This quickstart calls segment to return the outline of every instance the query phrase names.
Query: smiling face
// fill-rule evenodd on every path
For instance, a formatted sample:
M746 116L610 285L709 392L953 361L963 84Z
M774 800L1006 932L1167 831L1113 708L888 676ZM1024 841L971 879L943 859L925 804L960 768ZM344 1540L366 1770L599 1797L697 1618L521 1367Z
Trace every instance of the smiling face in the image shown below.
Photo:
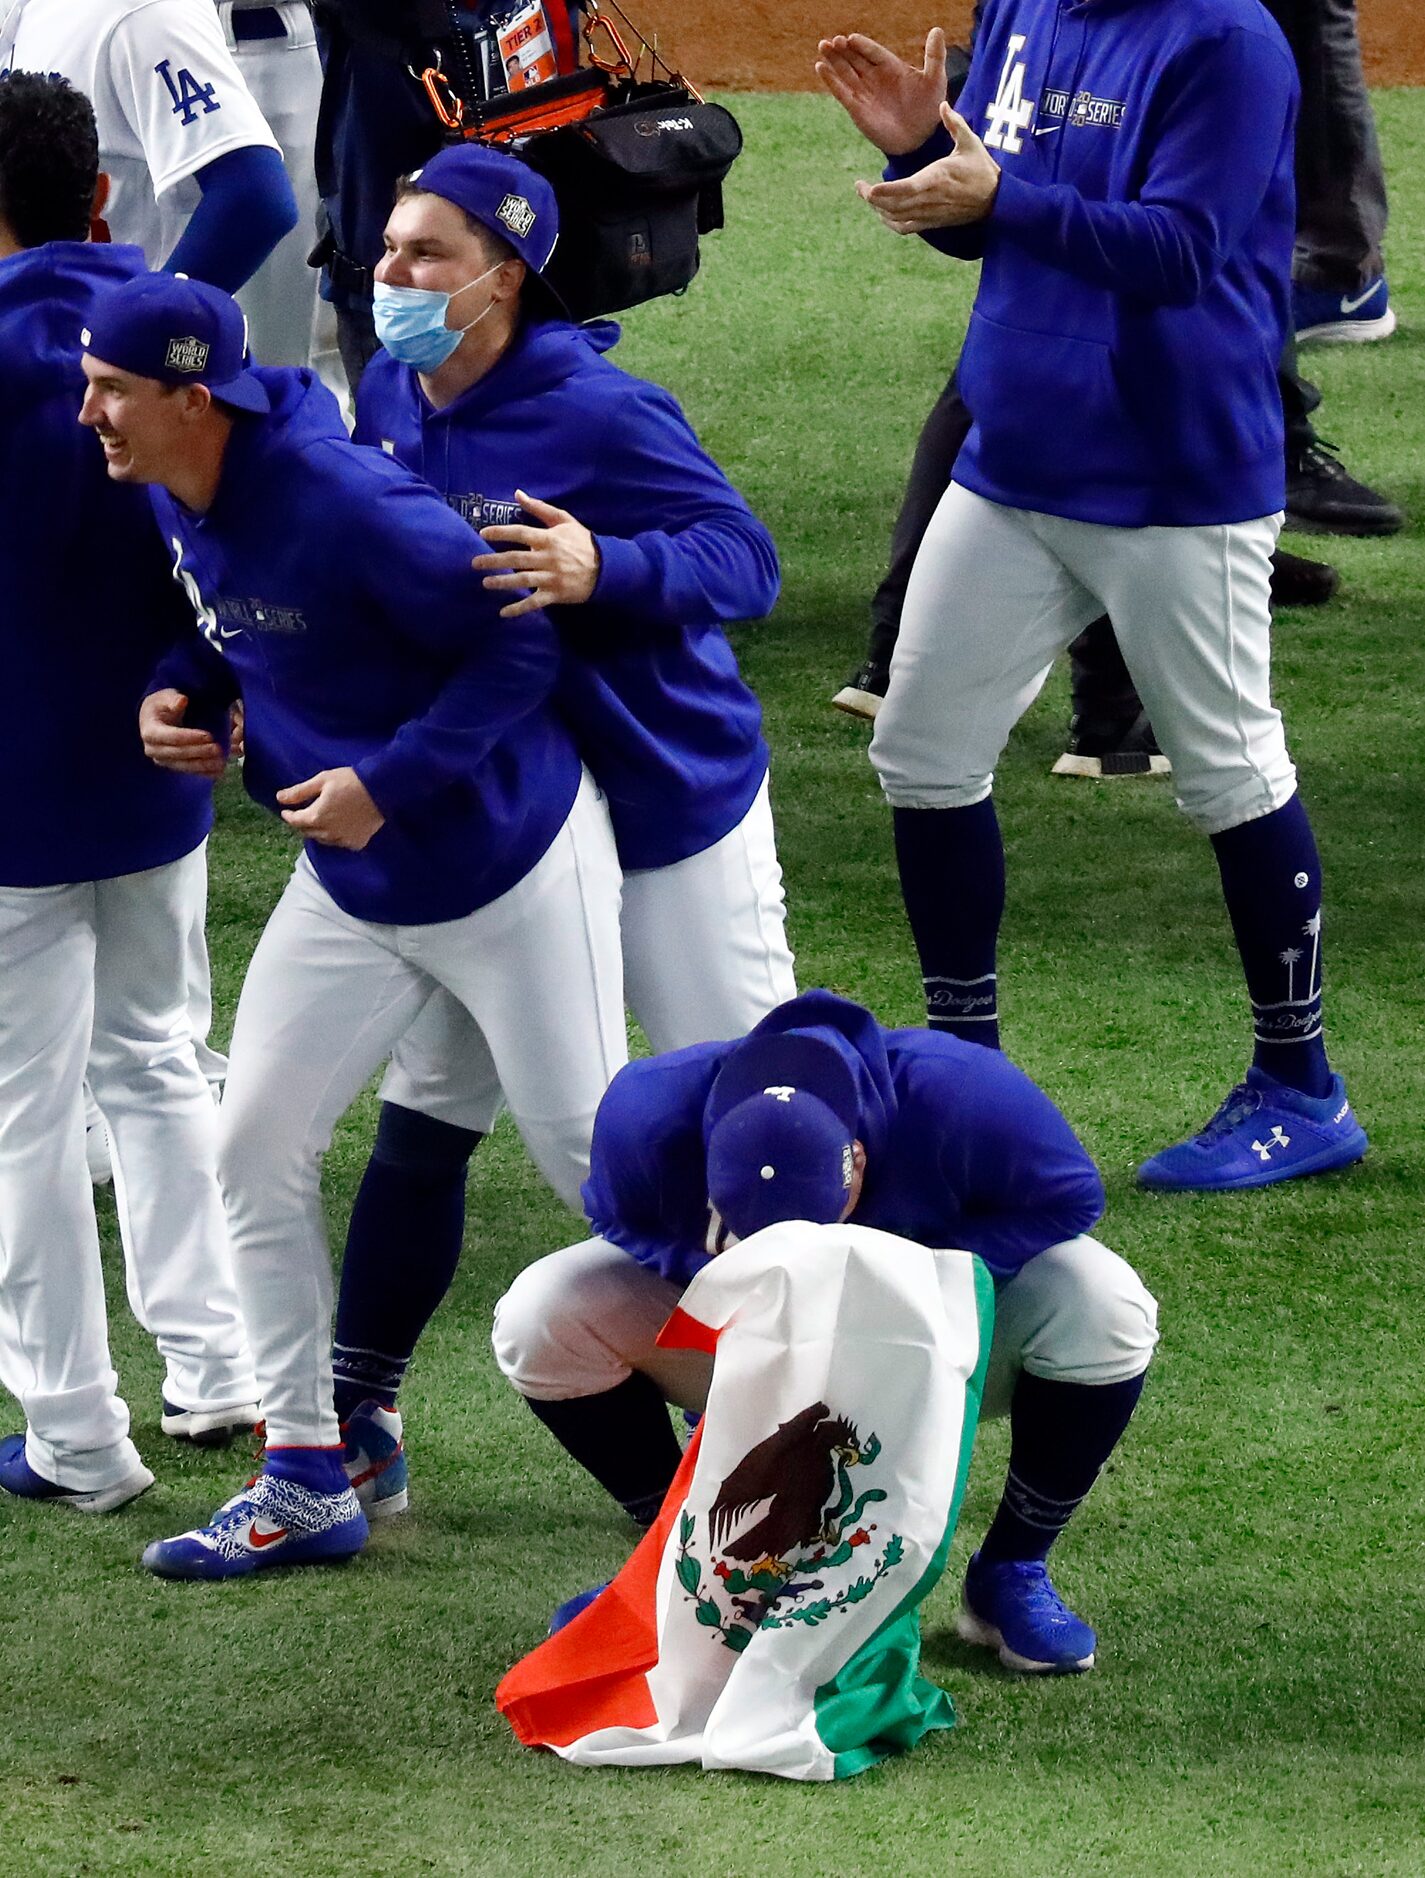
M205 386L173 386L117 368L86 353L82 363L88 386L78 421L95 432L102 445L110 478L118 482L167 484L176 466L181 465L192 423L212 402Z

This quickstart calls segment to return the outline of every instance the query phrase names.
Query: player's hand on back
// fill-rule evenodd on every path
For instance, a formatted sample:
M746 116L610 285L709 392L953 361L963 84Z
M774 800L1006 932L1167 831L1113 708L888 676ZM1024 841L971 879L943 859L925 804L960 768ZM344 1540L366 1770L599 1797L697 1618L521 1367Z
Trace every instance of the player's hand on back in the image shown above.
M142 702L139 713L139 729L146 755L157 765L171 771L216 779L222 775L228 754L208 730L183 725L189 699L173 687L150 693Z
M527 597L501 608L501 617L515 617L546 606L582 604L592 598L600 572L600 558L595 536L570 513L518 490L515 494L522 507L542 525L537 527L517 524L491 526L480 530L487 543L503 544L502 551L475 557L471 566L486 576L482 585L495 591L525 591Z
M955 142L954 153L930 163L909 177L872 183L857 181L857 193L873 208L887 227L897 234L916 234L938 228L965 226L983 220L992 210L1000 179L999 166L969 124L947 104L941 104L939 116Z
M935 26L927 36L921 69L915 67L863 34L838 35L819 41L815 70L819 78L846 111L862 134L886 155L902 155L918 149L938 127L940 107L946 99L946 42L943 30Z
M320 772L313 777L277 792L283 820L305 837L323 844L355 851L364 849L386 821L353 767L342 767Z

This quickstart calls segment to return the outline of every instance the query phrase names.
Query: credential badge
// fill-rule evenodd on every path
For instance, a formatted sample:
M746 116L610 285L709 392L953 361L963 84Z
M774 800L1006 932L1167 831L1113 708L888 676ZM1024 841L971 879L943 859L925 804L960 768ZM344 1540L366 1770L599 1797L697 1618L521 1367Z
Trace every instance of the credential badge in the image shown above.
M536 220L536 212L525 197L509 192L503 199L496 211L496 219L507 227L513 234L522 239L527 237Z
M210 344L192 336L170 340L165 355L165 368L172 371L195 374L200 373L206 368L211 350Z

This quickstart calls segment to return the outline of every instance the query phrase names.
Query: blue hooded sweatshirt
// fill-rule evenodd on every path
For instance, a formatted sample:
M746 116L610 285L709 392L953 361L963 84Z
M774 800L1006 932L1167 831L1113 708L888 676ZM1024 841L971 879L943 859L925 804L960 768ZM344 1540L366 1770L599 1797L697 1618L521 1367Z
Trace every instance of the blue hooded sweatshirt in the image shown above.
M561 657L555 632L542 612L506 622L469 563L479 546L464 523L422 482L390 460L350 443L332 395L306 370L259 370L275 407L268 416L236 418L216 498L205 515L192 514L164 490L150 489L153 509L202 628L161 665L152 683L188 692L200 721L240 692L245 706L245 785L253 800L274 809L276 792L328 768L353 767L388 821L359 853L308 841L307 856L338 906L358 919L419 925L463 917L509 890L539 861L569 814L582 772L572 741L548 704Z
M808 1033L836 1048L854 1071L862 1097L856 1134L866 1151L865 1181L853 1220L932 1247L966 1249L979 1255L997 1277L1009 1277L1045 1248L1088 1231L1103 1213L1104 1193L1095 1165L1058 1110L1027 1076L1001 1054L943 1033L919 1029L887 1030L862 1008L821 989L781 1004L754 1028L749 1039L787 1032ZM683 1285L707 1262L706 1106L713 1082L741 1040L703 1044L631 1063L615 1076L595 1118L589 1177L581 1192L594 1231L664 1278Z
M362 379L355 438L384 448L438 489L473 527L532 520L515 501L516 487L567 510L595 534L602 565L594 594L585 605L550 609L568 655L557 699L585 761L606 795L624 869L660 868L705 850L739 824L761 785L769 763L757 700L743 681L720 623L765 615L777 599L780 570L771 537L705 451L670 393L620 370L602 356L620 336L616 324L523 323L509 349L483 378L445 409L433 410L414 371L379 352Z
M189 630L189 616L150 524L143 491L112 484L95 437L77 423L85 387L80 336L94 298L146 266L138 248L55 241L0 261L0 680L0 797L7 805L0 833L0 886L32 888L113 877L167 864L194 850L211 824L211 790L203 781L161 772L144 756L136 719L150 673L167 644Z
M974 422L953 478L989 501L1114 526L1225 524L1273 514L1284 506L1284 435L1277 366L1290 321L1290 266L1295 224L1293 160L1297 73L1282 34L1257 0L988 0L959 110L1002 169L997 197L986 221L926 236L944 252L984 262L958 374ZM941 130L920 151L891 161L887 175L906 176L952 147Z

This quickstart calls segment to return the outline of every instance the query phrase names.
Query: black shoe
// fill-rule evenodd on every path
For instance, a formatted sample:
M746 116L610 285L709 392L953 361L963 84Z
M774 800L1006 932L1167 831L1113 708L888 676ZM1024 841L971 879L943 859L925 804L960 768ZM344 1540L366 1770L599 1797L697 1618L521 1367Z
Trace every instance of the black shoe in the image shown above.
M889 664L869 657L851 676L845 685L831 700L834 707L865 720L874 720L887 691L889 679Z
M1069 748L1053 765L1052 773L1065 776L1108 779L1130 776L1165 776L1171 773L1170 761L1159 749L1146 712L1141 709L1131 718L1098 716L1076 712L1069 721Z
M1333 566L1278 550L1271 557L1270 599L1273 607L1307 607L1327 604L1335 594L1339 586L1340 575Z
M1331 448L1318 439L1288 459L1286 487L1286 526L1305 532L1363 536L1386 536L1400 531L1405 520L1402 511L1385 497L1351 477Z

